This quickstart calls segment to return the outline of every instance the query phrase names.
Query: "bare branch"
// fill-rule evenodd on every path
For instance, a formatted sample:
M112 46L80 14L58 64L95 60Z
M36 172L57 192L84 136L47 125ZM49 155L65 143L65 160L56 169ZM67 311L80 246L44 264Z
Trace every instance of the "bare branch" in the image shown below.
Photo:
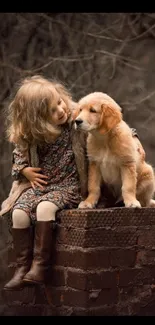
M152 91L152 92L148 94L148 95L144 97L140 100L139 101L134 103L130 102L126 102L122 103L123 106L127 105L125 106L136 106L144 102L149 99L153 96L155 95L155 91Z

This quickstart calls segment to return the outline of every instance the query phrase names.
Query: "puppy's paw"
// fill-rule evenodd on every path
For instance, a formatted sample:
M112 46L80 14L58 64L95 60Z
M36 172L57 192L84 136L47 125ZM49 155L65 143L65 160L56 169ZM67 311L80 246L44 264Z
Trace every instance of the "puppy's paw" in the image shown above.
M155 200L153 199L151 199L150 202L149 207L154 208L155 208Z
M95 204L92 204L86 201L81 201L79 205L78 204L78 209L90 209L95 207Z
M125 207L130 208L141 208L141 205L139 201L137 200L133 200L129 202L127 202L125 203Z

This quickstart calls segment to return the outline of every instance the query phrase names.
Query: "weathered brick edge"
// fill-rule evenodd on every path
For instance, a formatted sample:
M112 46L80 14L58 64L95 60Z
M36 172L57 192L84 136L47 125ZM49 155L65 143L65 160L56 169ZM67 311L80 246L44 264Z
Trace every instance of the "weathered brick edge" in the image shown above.
M155 315L155 209L133 209L118 208L114 209L85 211L73 210L59 212L59 223L55 236L55 245L53 248L53 264L50 283L44 287L35 286L27 287L23 290L18 292L9 292L2 295L3 301L0 307L0 315L39 315L43 316L50 315L147 315ZM8 256L9 264L7 278L10 278L15 266L13 253L11 242L8 246Z

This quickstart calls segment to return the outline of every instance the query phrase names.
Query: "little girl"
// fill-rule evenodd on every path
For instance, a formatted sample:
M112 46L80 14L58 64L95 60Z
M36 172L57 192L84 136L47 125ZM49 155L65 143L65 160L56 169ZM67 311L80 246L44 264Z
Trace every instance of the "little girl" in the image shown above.
M5 290L21 289L25 283L45 283L48 268L51 263L52 235L56 212L61 209L66 208L76 208L87 192L87 162L85 150L85 136L74 129L71 114L74 104L69 93L62 85L39 76L34 76L23 80L17 91L15 96L9 107L8 118L10 123L7 131L10 142L14 143L12 175L15 180L11 193L14 200L12 211L12 220L13 226L12 230L13 242L16 255L17 268L13 277L4 287ZM32 232L31 221L35 224L34 237ZM18 191L18 197L14 194Z

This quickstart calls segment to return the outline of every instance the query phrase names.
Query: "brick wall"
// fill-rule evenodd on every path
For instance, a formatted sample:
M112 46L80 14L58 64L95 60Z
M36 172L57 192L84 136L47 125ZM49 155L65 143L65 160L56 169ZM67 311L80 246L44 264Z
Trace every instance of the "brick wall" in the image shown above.
M138 209L115 208L113 209L86 211L73 210L59 212L59 224L55 235L55 243L53 247L53 268L51 272L51 280L47 287L35 286L27 287L23 290L18 292L9 292L2 296L3 301L1 315L68 315L155 315L155 210L146 208ZM13 274L15 263L11 243L8 246L9 259L8 278Z

